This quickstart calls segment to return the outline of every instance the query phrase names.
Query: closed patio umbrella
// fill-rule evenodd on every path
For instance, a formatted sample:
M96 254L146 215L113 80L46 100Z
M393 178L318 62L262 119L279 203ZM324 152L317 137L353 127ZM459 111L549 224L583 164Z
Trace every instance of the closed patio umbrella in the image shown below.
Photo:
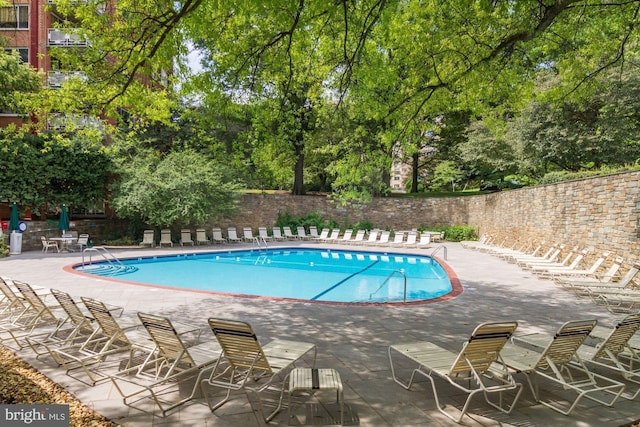
M18 231L19 229L19 217L17 203L14 202L11 207L11 211L9 224L8 227L9 231Z
M70 228L68 212L66 205L63 204L61 208L58 227L62 232L64 235L64 232Z

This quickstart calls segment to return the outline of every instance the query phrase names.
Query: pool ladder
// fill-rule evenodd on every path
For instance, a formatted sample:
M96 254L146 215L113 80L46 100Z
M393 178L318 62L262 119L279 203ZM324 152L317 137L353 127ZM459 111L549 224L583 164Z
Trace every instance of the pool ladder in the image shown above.
M95 252L102 256L103 259L115 270L126 269L126 266L114 255L104 247L100 246L86 247L82 252L82 267L93 264L92 255ZM85 253L88 253L88 261L89 262L85 263ZM117 265L113 265L115 261Z
M258 250L267 249L268 247L266 240L265 241L264 237L256 236L258 237L254 237L254 246L257 246Z
M444 260L448 260L447 247L443 245L439 245L441 246L436 247L430 255L432 257L440 250L442 249L443 250L443 254Z
M376 290L370 294L369 300L371 300L373 296L377 293L388 283L391 278L397 274L401 275L403 278L404 283L403 302L407 303L406 302L407 292L407 278L405 273L404 270L394 270Z

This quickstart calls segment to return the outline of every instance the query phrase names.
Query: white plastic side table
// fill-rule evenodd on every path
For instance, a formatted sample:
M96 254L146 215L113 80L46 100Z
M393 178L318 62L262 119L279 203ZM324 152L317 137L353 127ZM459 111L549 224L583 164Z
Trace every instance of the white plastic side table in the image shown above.
M340 425L343 425L344 419L344 411L343 388L339 373L335 369L325 368L294 368L289 375L288 408L288 420L290 419L291 395L297 391L332 390L336 390L336 397L337 401L340 405Z

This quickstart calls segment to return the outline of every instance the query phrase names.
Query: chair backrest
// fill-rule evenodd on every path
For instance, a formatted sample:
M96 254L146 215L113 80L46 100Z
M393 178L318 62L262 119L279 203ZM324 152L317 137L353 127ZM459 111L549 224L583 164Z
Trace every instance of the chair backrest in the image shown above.
M404 238L405 232L403 231L397 231L399 232L395 232L393 242L395 244L403 243L404 242Z
M353 234L353 230L351 229L346 229L342 237L343 242L344 241L348 241L351 240Z
M588 273L593 274L591 273L595 273L602 264L608 257L610 254L610 252L604 252L594 263L588 270Z
M200 242L203 242L208 240L206 234L206 230L204 229L196 229L196 240ZM216 230L221 234L220 228L216 229L214 227L213 232L215 235Z
M51 293L64 311L67 315L70 321L75 325L88 324L89 320L85 315L80 309L73 298L68 293L60 291L61 290L51 289Z
M212 230L212 234L213 240L217 240L219 241L224 240L221 229L219 228L215 228L213 229ZM235 239L238 236L234 236ZM205 238L204 240L206 240L206 235ZM235 233L235 228L234 231Z
M169 229L162 229L161 232L161 237L160 242L163 243L167 243L171 242L171 230Z
M407 237L406 244L415 244L417 240L417 232L412 231L408 233Z
M615 286L617 288L623 288L627 287L638 273L640 270L640 264L637 263L632 266L622 278L621 280L612 284L611 285L611 286Z
M125 333L116 321L107 307L100 301L85 297L80 298L88 310L91 316L96 322L98 324L104 335L115 341L123 342L129 345L131 344Z
M227 230L227 234L228 238L232 240L236 240L238 239L237 235L237 231L235 227L229 227Z
M272 230L273 237L277 239L282 239L282 232L280 228L281 227L273 227Z
M552 340L541 354L539 359L536 364L536 368L543 369L548 369L551 362L557 367L564 366L572 360L577 350L585 341L597 323L596 319L569 321L562 325L555 334Z
M378 241L378 243L388 243L390 235L390 231L385 230L380 233L380 237Z
M38 313L40 318L47 318L51 320L57 320L56 316L44 302L41 297L37 294L29 284L22 282L18 281L14 281L14 285L18 290L24 299L31 307L34 311Z
M624 350L630 340L640 328L640 312L628 315L619 321L606 339L600 343L593 357L594 360L600 358L609 358L609 352L615 355L617 355Z
M330 229L328 228L323 228L321 231L320 235L318 237L321 239L327 239L329 235L330 231Z
M223 355L232 366L236 368L256 370L268 373L273 373L272 369L252 328L248 323L236 320L215 318L209 318L208 321L210 327L223 350Z
M616 257L614 261L607 271L601 276L600 281L604 283L610 283L613 278L616 274L622 265L623 261L623 257Z
M367 230L361 229L356 232L356 236L354 237L354 241L362 241Z
M189 353L186 346L183 342L169 319L163 317L142 313L138 313L138 317L157 347L157 349L161 356L168 360L172 364L186 364L189 366L195 366L196 364Z
M338 239L340 231L340 229L335 229L333 230L332 230L330 235L329 238L330 240L334 240Z
M304 227L302 226L298 226L297 229L297 233L298 237L302 238L306 238L306 231Z
M291 238L295 237L292 233L291 228L288 226L284 226L283 228L283 232L285 237Z
M23 310L27 308L22 299L18 297L15 293L11 288L9 284L14 282L12 280L4 277L0 277L0 291L10 303L11 307Z
M142 244L153 244L155 239L155 234L154 230L144 230L143 235L143 239Z
M181 229L181 241L184 242L191 242L192 240L191 230L189 229Z
M370 230L368 239L366 240L369 242L376 242L378 238L379 231L377 230Z
M492 363L497 361L501 350L511 337L519 324L515 321L509 321L507 322L489 322L483 323L477 326L465 344L452 365L449 371L449 375L453 375L470 372L472 369L481 374L489 369Z
M77 242L78 245L86 245L88 244L89 236L88 234L84 234L84 233L79 235Z
M259 235L260 237L265 238L269 238L268 234L267 229L266 227L259 227L258 229Z
M424 245L425 244L430 244L431 240L431 233L427 232L424 232L420 234L420 238L419 243Z
M320 237L318 233L317 228L316 226L309 226L309 236L312 237L316 238Z
M245 239L249 239L249 240L253 239L253 233L251 227L244 227L243 230L243 235Z

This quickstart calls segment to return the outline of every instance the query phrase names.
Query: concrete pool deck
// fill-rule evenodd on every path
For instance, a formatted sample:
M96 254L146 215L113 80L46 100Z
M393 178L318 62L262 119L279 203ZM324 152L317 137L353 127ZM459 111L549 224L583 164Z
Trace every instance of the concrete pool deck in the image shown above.
M403 426L456 425L438 411L428 382L419 382L409 392L392 381L387 354L387 346L400 342L427 340L457 352L477 324L488 321L515 320L519 322L518 333L541 332L552 333L567 320L594 318L602 325L610 326L614 315L586 299L578 298L549 281L539 279L515 266L490 255L466 249L457 243L445 242L447 263L457 274L464 291L454 298L429 304L405 306L354 306L319 304L233 297L124 284L65 272L63 267L81 260L80 253L53 253L27 252L0 260L0 275L39 286L63 290L76 297L85 296L124 307L126 316L134 316L139 311L156 314L206 327L207 317L239 318L252 323L262 344L276 338L314 342L319 353L316 366L336 368L342 377L345 401L349 409L345 416L345 424L365 426ZM212 414L207 406L198 401L182 406L164 419L125 406L110 381L90 387L66 375L46 359L36 360L30 350L23 350L16 353L98 412L124 426L251 426L260 425L246 396L235 392L230 402ZM463 419L465 425L495 425L540 426L567 424L585 426L622 426L640 418L640 406L637 402L620 399L612 409L584 399L569 416L564 416L533 401L527 387L511 415L506 415L492 409L479 397L472 403L471 416ZM269 425L323 425L323 403L332 411L332 393L312 396L300 393L292 403L292 414L297 417L289 421L286 409L280 412ZM112 253L119 257L246 248L250 245L235 245L153 249L113 249ZM431 254L437 245L427 250L389 248L364 246L355 249L423 254ZM439 389L445 403L462 401L452 388L443 383ZM319 246L313 243L296 241L274 244L269 246ZM215 339L205 328L202 340ZM323 245L329 248L346 248L340 245ZM524 377L517 375L516 380L525 383ZM436 256L444 256L441 248Z

